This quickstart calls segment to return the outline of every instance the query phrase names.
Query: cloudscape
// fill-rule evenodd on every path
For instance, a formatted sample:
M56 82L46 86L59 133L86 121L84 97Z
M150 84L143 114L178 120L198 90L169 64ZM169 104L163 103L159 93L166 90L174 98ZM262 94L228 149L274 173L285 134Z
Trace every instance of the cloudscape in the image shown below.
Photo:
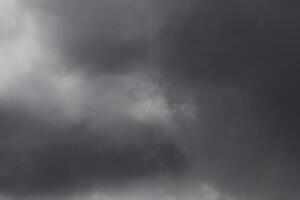
M289 0L184 0L18 0L0 0L0 200L297 200L300 196L300 139L299 135L300 105L299 55L300 51L300 2Z

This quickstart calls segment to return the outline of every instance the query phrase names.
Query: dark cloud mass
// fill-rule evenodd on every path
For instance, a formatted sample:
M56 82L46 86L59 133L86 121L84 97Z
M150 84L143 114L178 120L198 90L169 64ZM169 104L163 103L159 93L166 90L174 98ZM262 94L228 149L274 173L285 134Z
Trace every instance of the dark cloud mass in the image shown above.
M3 21L9 24L0 29L0 36L16 31L21 33L12 35L7 43L12 45L0 47L0 52L7 52L0 63L5 65L0 90L0 191L7 196L40 195L44 198L54 195L93 190L119 189L135 181L149 182L154 179L166 178L168 183L154 182L164 191L165 184L176 189L169 198L158 195L160 199L183 199L223 200L227 198L249 200L299 200L300 183L299 136L300 105L299 57L300 47L300 2L289 0L227 0L189 0L185 1L153 0L23 0L16 0L21 12L28 13L30 23L22 23L18 16L17 24L5 16L11 16L15 9L4 14ZM203 184L216 189L212 191L193 189ZM3 3L3 7L12 5Z
M152 178L160 173L164 173L177 176L182 173L185 165L185 157L178 147L169 139L148 133L138 133L144 135L143 140L130 141L122 144L114 142L110 139L100 133L94 133L87 128L84 124L59 124L38 119L29 115L26 111L15 110L14 112L1 108L1 161L0 190L4 193L9 193L18 196L33 194L53 194L64 193L71 191L75 188L82 190L85 188L92 187L96 184L102 185L102 189L106 189L113 185L117 186L127 183L132 180L144 178ZM142 131L150 132L154 130L144 127Z
M174 88L173 82L186 91L187 87L195 97L201 95L198 99L200 112L203 105L203 94L210 102L204 103L204 111L208 111L208 119L204 121L204 126L210 125L207 138L203 139L208 147L200 150L204 158L200 158L201 166L208 167L204 172L211 175L216 182L220 181L225 188L244 195L249 191L249 196L261 193L267 198L276 199L294 199L298 198L294 191L298 191L299 163L299 133L298 121L300 116L298 102L300 97L297 91L299 90L298 67L299 40L298 5L294 2L273 1L249 2L250 6L244 2L229 1L225 2L217 1L199 2L195 9L181 16L171 16L169 24L164 28L160 37L163 47L163 71L172 82L170 88ZM217 84L217 88L211 87L207 88L207 82ZM181 95L175 87L174 94L176 100ZM211 95L219 90L223 91L225 95ZM202 129L196 126L197 132Z
M202 140L208 147L201 150L205 157L200 159L201 165L209 170L204 172L221 182L225 188L244 195L258 194L262 193L266 199L296 199L299 186L298 180L299 174L299 129L298 125L299 117L299 84L299 61L298 56L299 50L299 5L292 1L244 1L240 2L234 1L199 1L194 9L182 15L175 15L170 17L170 22L162 31L160 38L163 48L162 53L163 71L172 82L169 87L173 90L173 98L181 99L181 93L178 94L178 86L184 90L189 89L199 103L199 112L208 112L207 120L204 120L204 126L209 126L208 136ZM207 87L208 83L212 83L218 87ZM209 102L203 103L203 95ZM203 129L196 126L197 132ZM223 95L218 92L223 90Z

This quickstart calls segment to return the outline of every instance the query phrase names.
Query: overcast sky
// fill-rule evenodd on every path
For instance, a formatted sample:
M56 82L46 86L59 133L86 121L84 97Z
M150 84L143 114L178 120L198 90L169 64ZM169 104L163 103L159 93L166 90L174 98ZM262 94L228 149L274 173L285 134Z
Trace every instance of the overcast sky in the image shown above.
M0 0L0 200L296 200L300 198L300 103L300 56L300 2L289 0L133 0Z

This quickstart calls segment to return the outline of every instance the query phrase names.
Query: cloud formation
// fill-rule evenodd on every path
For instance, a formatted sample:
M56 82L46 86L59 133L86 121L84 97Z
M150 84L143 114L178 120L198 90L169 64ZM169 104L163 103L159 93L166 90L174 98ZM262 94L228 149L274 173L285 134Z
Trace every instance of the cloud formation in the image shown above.
M225 199L266 200L297 199L299 195L299 135L298 119L300 115L299 98L298 64L299 40L298 3L294 1L206 1L190 0L186 1L126 0L88 0L83 2L76 0L0 0L1 21L0 28L0 65L0 133L1 140L0 189L3 195L26 199L36 195L38 199L57 198L81 198L102 199L208 199L212 200ZM136 183L132 188L125 187L136 181L144 185L141 192ZM109 192L104 197L100 192ZM120 195L123 188L126 194Z

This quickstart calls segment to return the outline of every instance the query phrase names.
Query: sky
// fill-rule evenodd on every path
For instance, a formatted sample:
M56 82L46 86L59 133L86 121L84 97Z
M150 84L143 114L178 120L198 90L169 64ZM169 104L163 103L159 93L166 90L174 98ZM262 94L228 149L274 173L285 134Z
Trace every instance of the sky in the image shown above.
M299 147L300 93L299 65L300 41L300 3L293 0L184 0L18 0L0 0L0 200L297 200L300 195L300 151Z

